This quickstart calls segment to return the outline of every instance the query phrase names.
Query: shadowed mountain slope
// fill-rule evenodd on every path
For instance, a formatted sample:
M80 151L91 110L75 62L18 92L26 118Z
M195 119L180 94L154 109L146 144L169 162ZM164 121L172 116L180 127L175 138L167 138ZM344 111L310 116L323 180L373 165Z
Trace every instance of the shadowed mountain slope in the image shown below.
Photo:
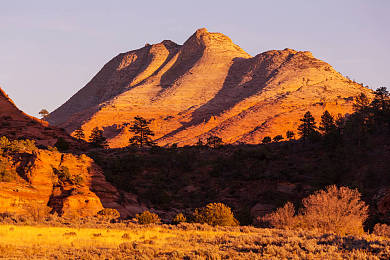
M169 41L163 42L119 55L106 64L100 72L83 88L48 117L49 122L65 128L70 132L81 126L88 136L92 129L97 126L102 127L111 147L122 147L128 145L129 133L126 126L136 115L153 119L151 127L156 134L157 144L162 145L177 143L181 145L192 144L211 135L219 135L226 143L259 143L264 136L282 134L289 130L296 131L298 119L309 109L317 119L326 109L334 114L351 113L353 97L363 92L370 96L370 90L345 78L327 63L317 59L309 52L301 52L289 49L268 51L252 57L235 44L225 35L218 33L211 33L204 29L198 29L182 46Z

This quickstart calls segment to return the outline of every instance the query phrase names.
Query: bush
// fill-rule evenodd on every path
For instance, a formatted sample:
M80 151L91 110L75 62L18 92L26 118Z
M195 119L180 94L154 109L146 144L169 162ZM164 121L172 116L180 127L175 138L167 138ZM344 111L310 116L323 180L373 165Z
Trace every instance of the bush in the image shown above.
M390 237L390 226L385 224L378 223L374 226L373 233L374 235L386 237Z
M202 208L196 209L193 214L194 220L194 222L201 223L206 223L210 225L217 226L215 225L226 226L234 226L239 225L239 222L235 219L233 214L230 208L225 205L221 203L211 203Z
M11 155L17 153L31 153L37 149L36 144L35 146L35 141L27 139L25 140L16 140L10 141L7 137L3 136L0 139L0 148L1 154L7 155Z
M101 210L96 214L100 217L108 221L119 218L120 217L120 213L115 209L111 208L105 208Z
M176 224L182 223L187 221L186 217L181 213L178 213L172 220L173 223Z
M79 174L74 176L73 177L68 168L69 167L64 166L61 166L59 169L53 168L53 171L56 176L57 174L58 179L63 183L69 182L68 183L76 185L80 185L84 182L84 178L80 175Z
M136 215L136 219L137 219L139 224L156 224L161 222L161 221L158 215L154 213L152 213L148 211L144 211L142 214L138 214Z
M17 173L12 169L10 169L10 163L6 160L2 160L4 159L0 158L0 182L11 182L17 179Z
M282 208L280 208L273 213L264 216L261 220L268 223L274 227L288 229L294 228L315 229L325 232L334 232L341 235L348 234L359 234L363 233L363 224L368 216L368 208L364 202L360 200L360 193L355 189L350 189L346 187L337 187L333 185L327 187L326 190L318 191L306 198L302 200L303 208L297 216L294 216L295 212L293 204L289 202Z
M295 227L295 224L296 220L294 214L295 216L295 210L294 206L291 202L287 202L283 207L278 209L274 212L266 215L262 218L262 221L268 223L273 227L278 228L287 229Z
M304 220L303 224L308 226L310 228L316 228L325 231L331 231L342 234L349 233L363 233L363 224L368 216L368 207L364 202L360 200L361 196L357 189L350 189L346 187L338 187L334 185L326 187L326 190L318 191L306 198L302 200L303 206L302 215Z
M59 137L57 140L57 141L54 145L59 151L64 152L68 150L69 150L69 144L63 137Z

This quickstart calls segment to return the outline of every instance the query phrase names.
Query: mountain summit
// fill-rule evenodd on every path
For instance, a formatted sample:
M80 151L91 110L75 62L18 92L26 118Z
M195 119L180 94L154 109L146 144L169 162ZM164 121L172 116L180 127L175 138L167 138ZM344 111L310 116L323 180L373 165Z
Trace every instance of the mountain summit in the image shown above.
M289 49L268 51L252 57L222 33L211 33L204 29L198 29L182 46L167 40L135 50L120 54L107 63L90 82L48 117L49 122L65 128L70 132L81 126L87 136L95 126L102 127L111 147L122 147L128 145L129 133L126 126L137 115L153 120L151 127L156 134L156 142L161 145L177 143L181 145L192 144L211 135L217 135L228 143L244 142L249 143L259 143L264 136L282 134L289 130L296 131L299 120L308 109L317 118L326 110L334 114L343 114L352 112L353 97L363 92L370 95L370 90L344 77L325 62L317 59L309 52Z

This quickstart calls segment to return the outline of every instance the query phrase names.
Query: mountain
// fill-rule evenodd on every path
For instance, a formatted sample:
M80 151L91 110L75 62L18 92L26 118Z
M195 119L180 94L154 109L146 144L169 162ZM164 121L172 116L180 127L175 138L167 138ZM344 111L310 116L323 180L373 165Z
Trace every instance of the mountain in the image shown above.
M107 63L91 81L48 117L48 122L62 127L71 132L81 126L87 136L95 126L102 127L111 147L127 147L130 134L126 125L137 115L153 120L151 126L158 144L163 145L176 143L180 145L192 144L211 135L217 135L227 143L259 143L264 136L284 135L287 130L296 131L299 121L305 112L310 110L317 120L326 109L334 115L352 112L353 97L363 92L371 96L370 90L344 77L325 62L315 58L310 52L289 49L268 51L252 57L221 33L211 33L204 29L198 29L182 46L168 40L152 45L147 45L140 49L120 54Z
M37 144L53 146L57 141L58 138L62 137L68 142L80 147L79 143L62 129L54 126L50 126L47 122L28 115L21 111L0 87L0 136L5 136L12 140L17 139L31 139L35 140Z

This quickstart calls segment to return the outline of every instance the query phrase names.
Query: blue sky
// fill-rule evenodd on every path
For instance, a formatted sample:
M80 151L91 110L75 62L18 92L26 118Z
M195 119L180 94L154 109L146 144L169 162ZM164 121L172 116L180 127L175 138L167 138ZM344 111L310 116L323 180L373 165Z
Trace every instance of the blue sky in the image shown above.
M119 53L142 47L147 43L156 43L165 39L169 39L181 44L198 28L206 27L210 32L223 32L252 56L268 50L289 48L312 51L314 56L327 62L344 75L375 88L382 86L390 87L389 53L390 39L390 1L386 0L315 0L232 1L226 0L168 1L109 1L89 0L45 1L41 0L27 1L0 0L0 85L23 111L35 116L42 107L51 111L61 105L88 82L101 68L107 62Z

